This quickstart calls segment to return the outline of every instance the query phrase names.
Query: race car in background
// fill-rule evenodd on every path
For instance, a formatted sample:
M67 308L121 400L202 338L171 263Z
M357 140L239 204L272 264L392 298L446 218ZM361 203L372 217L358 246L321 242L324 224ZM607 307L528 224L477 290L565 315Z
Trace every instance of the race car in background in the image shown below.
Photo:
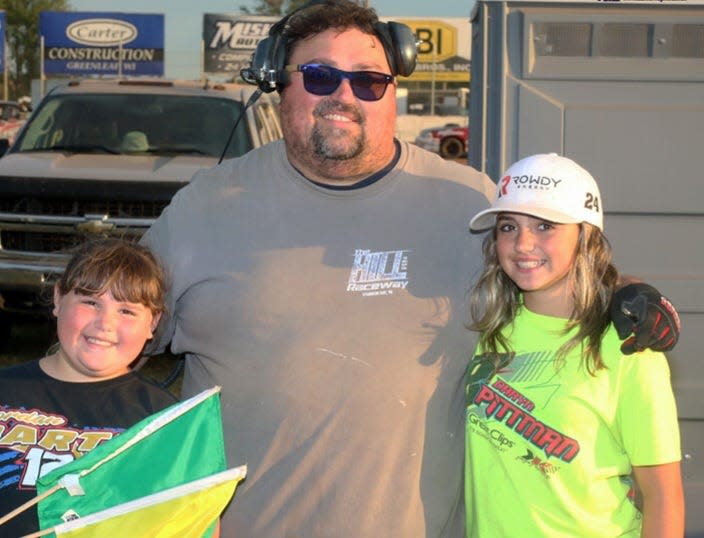
M447 159L456 159L466 156L468 151L469 131L468 127L453 123L449 123L442 126L423 129L415 139L415 144L423 148L436 153Z

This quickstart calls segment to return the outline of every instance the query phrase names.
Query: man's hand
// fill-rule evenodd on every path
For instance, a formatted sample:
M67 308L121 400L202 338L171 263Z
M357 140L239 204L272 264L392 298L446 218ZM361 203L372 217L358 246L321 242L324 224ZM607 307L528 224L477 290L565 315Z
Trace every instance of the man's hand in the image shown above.
M653 287L642 283L634 283L623 287L615 292L612 300L611 311L611 317L620 338L625 340L621 347L621 351L625 354L630 354L648 348L657 351L670 351L678 341L680 330L680 320L677 312L671 303Z

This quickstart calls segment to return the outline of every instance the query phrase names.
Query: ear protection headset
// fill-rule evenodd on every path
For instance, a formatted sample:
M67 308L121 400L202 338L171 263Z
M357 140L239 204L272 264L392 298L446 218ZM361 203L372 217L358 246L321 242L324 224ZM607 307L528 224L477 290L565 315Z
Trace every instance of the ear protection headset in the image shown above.
M269 93L289 83L289 74L284 70L286 59L288 55L286 31L289 19L304 10L316 5L331 4L335 0L312 0L285 17L271 27L268 37L261 40L255 50L249 67L241 70L240 74L246 82L257 85L262 92ZM394 22L376 22L375 31L384 49L391 71L392 75L409 76L415 69L417 54L416 38L411 29L405 24Z

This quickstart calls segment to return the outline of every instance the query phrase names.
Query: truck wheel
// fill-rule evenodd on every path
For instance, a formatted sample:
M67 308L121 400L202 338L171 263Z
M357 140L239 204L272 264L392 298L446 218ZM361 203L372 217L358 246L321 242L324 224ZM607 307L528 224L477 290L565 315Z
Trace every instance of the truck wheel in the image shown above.
M460 139L452 137L443 139L440 146L440 155L444 158L451 159L455 159L461 157L464 152L464 145Z

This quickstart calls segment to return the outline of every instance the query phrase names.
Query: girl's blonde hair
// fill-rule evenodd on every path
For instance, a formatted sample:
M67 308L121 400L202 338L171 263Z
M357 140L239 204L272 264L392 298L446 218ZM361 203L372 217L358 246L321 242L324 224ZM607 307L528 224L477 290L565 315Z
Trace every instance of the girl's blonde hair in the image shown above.
M578 326L578 332L560 347L556 356L557 367L562 364L567 354L578 345L583 345L582 357L587 370L593 375L605 366L600 351L602 338L610 323L609 307L619 276L612 262L611 246L601 230L592 224L581 223L578 243L573 264L567 277L570 281L574 303L574 309L565 329L565 334ZM511 351L508 340L501 332L514 320L520 305L520 290L502 269L499 263L496 247L496 225L483 241L484 268L470 296L470 308L472 319L470 329L480 332L479 342L485 352L495 356Z
M60 294L65 295L72 291L81 295L97 296L109 291L116 300L141 304L150 309L153 315L165 312L166 278L164 270L152 252L146 246L116 238L106 238L87 242L79 246L74 252L63 273L59 278L56 285Z

